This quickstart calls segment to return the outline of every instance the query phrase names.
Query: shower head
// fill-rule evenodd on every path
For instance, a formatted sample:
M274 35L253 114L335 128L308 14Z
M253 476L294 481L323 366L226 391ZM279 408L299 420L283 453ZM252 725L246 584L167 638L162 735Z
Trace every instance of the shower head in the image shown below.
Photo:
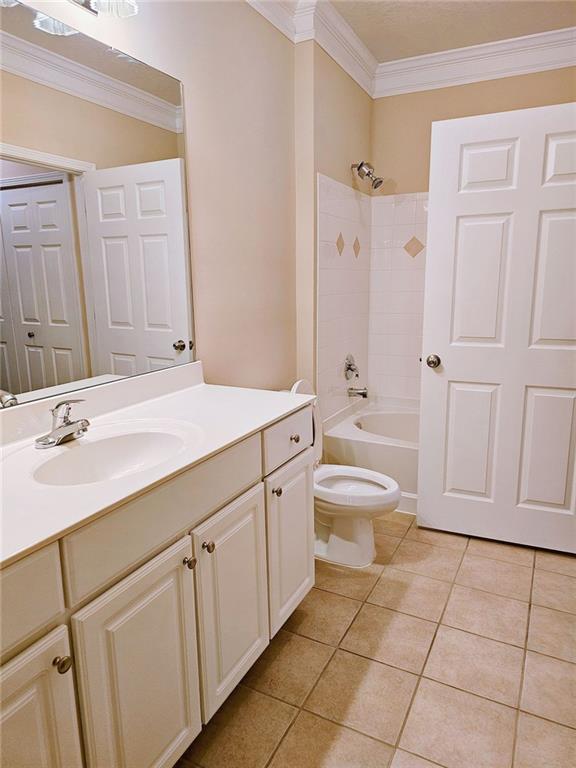
M369 179L374 190L378 189L383 184L384 178L376 177L374 173L374 169L367 161L361 161L361 162L352 166L352 170L356 170L358 176L362 179L368 178Z

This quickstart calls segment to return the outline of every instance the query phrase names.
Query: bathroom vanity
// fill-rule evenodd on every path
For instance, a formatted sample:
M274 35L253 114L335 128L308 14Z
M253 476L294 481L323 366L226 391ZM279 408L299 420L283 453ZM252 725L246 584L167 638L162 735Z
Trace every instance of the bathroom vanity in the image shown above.
M2 539L0 585L2 592L2 666L0 670L3 759L10 768L36 765L95 768L172 766L246 673L313 584L312 396L205 385L200 362L101 386L82 392L85 402L73 407L92 422L85 437L48 450L34 450L34 437L46 430L54 397L2 413Z

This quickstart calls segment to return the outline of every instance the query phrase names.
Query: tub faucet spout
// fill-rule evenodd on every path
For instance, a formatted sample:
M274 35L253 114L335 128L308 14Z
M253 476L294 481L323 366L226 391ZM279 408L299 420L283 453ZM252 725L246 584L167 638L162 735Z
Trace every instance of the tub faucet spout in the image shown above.
M353 387L349 387L347 391L349 396L361 397L365 399L368 397L368 389L365 387L361 388Z

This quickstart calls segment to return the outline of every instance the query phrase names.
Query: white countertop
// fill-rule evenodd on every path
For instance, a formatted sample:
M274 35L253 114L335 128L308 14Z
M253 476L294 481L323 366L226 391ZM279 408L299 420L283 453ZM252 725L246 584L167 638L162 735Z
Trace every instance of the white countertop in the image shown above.
M27 437L2 447L0 471L1 511L0 564L4 566L98 517L143 492L253 434L313 401L313 397L282 392L218 386L201 383L92 418L89 401L75 407L73 418L88 418L92 422L87 435L66 445L41 451L33 448L34 438ZM81 450L81 443L105 425L136 428L141 419L166 419L179 422L184 432L188 430L193 437L177 455L145 471L98 483L76 485L47 485L36 482L32 477L33 471L42 463L64 451Z

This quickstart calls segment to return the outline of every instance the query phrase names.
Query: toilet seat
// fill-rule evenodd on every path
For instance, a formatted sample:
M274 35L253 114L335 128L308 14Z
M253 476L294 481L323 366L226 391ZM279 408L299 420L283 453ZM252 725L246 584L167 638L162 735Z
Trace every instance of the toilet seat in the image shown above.
M314 473L314 494L316 498L328 503L345 507L373 507L388 503L388 501L399 496L399 485L393 478L372 470L353 466L325 464L318 467Z

